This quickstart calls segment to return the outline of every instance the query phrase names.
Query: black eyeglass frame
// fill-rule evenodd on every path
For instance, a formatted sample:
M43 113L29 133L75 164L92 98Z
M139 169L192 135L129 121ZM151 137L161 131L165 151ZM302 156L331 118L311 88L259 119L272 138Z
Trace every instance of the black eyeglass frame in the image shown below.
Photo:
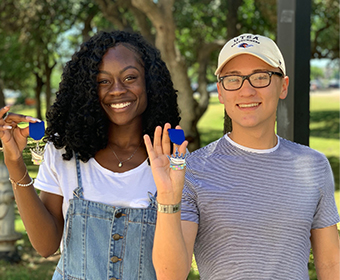
M257 88L263 88L268 87L271 83L271 79L272 75L276 75L280 77L283 77L283 74L279 72L269 71L265 71L267 72L257 72L247 75L229 75L223 76L218 78L218 80L222 85L223 88L227 91L234 91L238 90L242 87L245 80L249 80L248 81L252 87ZM268 74L270 78L269 81L268 85L264 86L254 86L251 82L249 78L251 76L255 74L261 74L265 73ZM234 76L241 77L242 79L242 81L240 87L235 89L226 89L223 82L223 79L230 76Z

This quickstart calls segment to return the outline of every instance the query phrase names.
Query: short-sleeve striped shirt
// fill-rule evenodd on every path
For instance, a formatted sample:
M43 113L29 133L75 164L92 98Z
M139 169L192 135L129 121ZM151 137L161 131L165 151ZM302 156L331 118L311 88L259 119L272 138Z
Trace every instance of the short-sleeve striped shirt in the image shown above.
M339 222L339 217L334 198L334 180L328 160L324 155L308 147L278 137L278 145L269 150L255 150L240 146L226 136L192 153L187 159L186 178L182 201L182 220L192 221L199 224L194 250L201 280L229 280L247 279L251 280L282 279L309 279L307 266L310 252L310 229L329 227Z

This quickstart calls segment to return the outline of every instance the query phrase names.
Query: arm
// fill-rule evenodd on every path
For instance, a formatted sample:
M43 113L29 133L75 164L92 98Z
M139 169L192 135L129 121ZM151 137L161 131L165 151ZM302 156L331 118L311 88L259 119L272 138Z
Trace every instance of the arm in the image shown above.
M168 279L175 280L175 279L182 280L186 278L190 270L194 244L197 232L198 225L192 222L182 221L180 212L171 214L158 212L156 226L153 251L153 261L156 272L157 279L164 280ZM155 131L153 147L147 134L144 138L151 164L152 171L157 188L157 199L158 203L169 205L172 204L178 204L181 200L184 181L185 170L172 170L167 157L170 153L170 141L168 133L170 125L166 123L162 134L162 127L157 127ZM187 140L178 147L180 153L186 153Z
M316 267L317 276L319 280L327 280L340 279L340 242L337 227L338 226L334 225L329 227L319 229L315 229L311 230L311 241L314 258L315 267Z
M185 280L189 274L191 266L193 253L193 249L198 227L197 223L186 221L180 221L180 212L173 214L158 213L156 227L153 251L153 263L156 271L157 279L163 280L172 279Z
M26 187L21 187L13 183L13 190L17 205L28 235L33 246L39 254L46 257L54 253L59 247L63 230L62 202L63 198L59 196L42 192L40 200L32 184ZM4 155L4 160L8 170L10 178L15 182L20 181L20 184L28 184L32 181L27 173L27 169L22 156L22 152L26 145L29 132L29 128L20 128L16 125L21 122L36 122L37 119L16 114L9 114L6 119L0 118L0 137L2 142ZM0 116L2 116L11 109L6 106L0 110Z

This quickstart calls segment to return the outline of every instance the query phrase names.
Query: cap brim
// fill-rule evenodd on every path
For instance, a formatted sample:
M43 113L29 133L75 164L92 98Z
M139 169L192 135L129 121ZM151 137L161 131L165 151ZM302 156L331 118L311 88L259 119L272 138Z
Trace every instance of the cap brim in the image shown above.
M263 57L256 53L253 53L248 50L249 51L240 51L230 56L216 69L215 73L216 77L221 71L226 64L228 62L233 58L239 55L244 54L248 54L256 57L260 59L269 65L276 68L277 67L281 69L282 71L284 70L280 68L280 65L278 65L273 61L269 59L267 58L269 57Z

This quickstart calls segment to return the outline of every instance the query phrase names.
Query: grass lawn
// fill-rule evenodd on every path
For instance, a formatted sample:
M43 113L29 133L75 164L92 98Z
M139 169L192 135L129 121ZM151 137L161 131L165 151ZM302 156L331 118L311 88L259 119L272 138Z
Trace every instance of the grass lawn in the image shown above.
M310 106L311 115L310 122L310 146L326 155L330 162L334 173L336 185L335 200L340 211L339 171L340 142L339 137L339 95L329 94L312 94ZM51 279L53 271L58 260L58 256L52 256L46 260L38 256L32 248L29 242L22 222L18 214L15 223L16 231L23 233L23 238L17 242L18 251L22 257L22 263L11 265L0 261L0 279L18 280L21 279L35 279L40 280ZM212 97L210 101L210 105L207 111L203 117L198 123L198 127L201 134L201 142L203 146L223 136L223 118L224 112L223 105L221 105L216 97ZM38 168L30 163L29 155L27 154L24 159L28 165L30 175L35 179ZM26 107L16 107L15 111L26 115L35 116L35 109ZM194 261L188 280L194 280L199 279L196 263ZM311 279L316 279L315 272L311 261L310 268L310 275Z

